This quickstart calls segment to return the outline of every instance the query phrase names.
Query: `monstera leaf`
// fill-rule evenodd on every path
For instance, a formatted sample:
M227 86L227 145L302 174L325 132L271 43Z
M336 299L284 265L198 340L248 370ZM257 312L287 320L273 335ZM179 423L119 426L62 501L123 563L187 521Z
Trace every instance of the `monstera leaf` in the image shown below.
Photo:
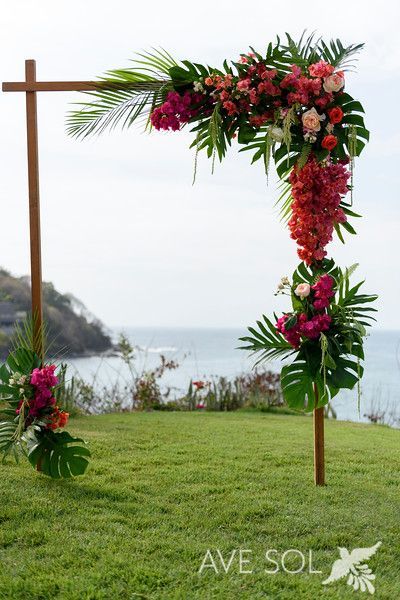
M290 408L301 411L310 412L315 408L321 407L329 403L332 398L338 393L340 386L336 387L334 383L329 377L330 370L326 369L326 374L324 379L321 368L312 368L307 360L300 355L294 362L282 368L281 377L281 385L284 398Z
M9 455L12 451L16 459L17 459L18 454L15 436L17 427L17 423L14 419L9 421L0 422L0 451L3 455L3 463L8 454ZM2 414L5 414L6 409L1 409ZM14 417L15 415L15 411L13 411Z
M39 433L30 427L25 436L28 458L31 464L39 471L55 479L64 478L69 478L78 475L84 474L88 465L87 458L91 455L89 450L84 446L77 444L84 443L82 439L73 437L65 431L56 433L48 430L44 433Z
M298 410L310 412L315 408L322 407L330 402L342 388L353 389L361 378L363 374L363 367L357 362L348 357L340 356L333 358L329 355L329 361L325 361L325 376L322 367L313 368L307 360L300 356L292 363L283 367L281 374L281 383L283 395L289 407Z
M281 386L284 397L289 407L298 410L312 411L315 407L315 395L313 385L313 381L308 370L306 362L302 360L296 360L289 365L283 366L281 374Z

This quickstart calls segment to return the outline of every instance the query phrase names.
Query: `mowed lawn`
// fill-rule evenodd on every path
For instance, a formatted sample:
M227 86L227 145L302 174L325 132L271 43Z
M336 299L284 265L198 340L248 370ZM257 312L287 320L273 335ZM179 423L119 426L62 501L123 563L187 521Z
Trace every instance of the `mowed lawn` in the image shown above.
M72 421L70 431L87 439L93 454L91 465L85 476L72 481L52 481L36 473L25 461L0 466L1 479L0 506L0 599L65 599L70 600L159 598L164 599L302 599L367 597L348 586L345 579L325 587L320 583L328 576L333 561L339 558L338 545L351 549L383 543L376 555L367 562L376 574L376 598L400 598L400 432L377 426L326 421L327 487L313 487L312 446L312 419L250 412L222 413L151 413L92 416ZM275 548L280 554L289 549L299 549L308 560L303 571L297 574L284 573L266 574L263 569L277 567L265 561L265 551ZM198 571L209 548L220 573L210 568ZM301 564L300 554L289 553L285 566L293 571ZM241 556L251 562L241 566L252 573L240 573L239 549L252 551ZM229 570L225 574L217 552L227 561L236 548ZM323 574L309 573L308 551L313 551L312 568Z

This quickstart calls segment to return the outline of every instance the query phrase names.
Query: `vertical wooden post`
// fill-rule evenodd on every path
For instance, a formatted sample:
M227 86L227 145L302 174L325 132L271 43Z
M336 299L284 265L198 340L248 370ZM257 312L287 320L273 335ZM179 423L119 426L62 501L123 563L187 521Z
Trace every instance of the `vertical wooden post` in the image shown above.
M324 407L315 408L313 414L314 436L314 477L315 485L321 486L325 485L325 474L324 451ZM315 384L314 385L315 403L318 404L318 390Z
M38 150L37 107L36 91L26 91L27 142L28 176L30 233L31 279L32 316L33 320L33 342L35 351L43 361L43 323L42 290L41 245L40 214L39 179ZM32 60L25 60L25 75L27 83L36 82L36 62Z

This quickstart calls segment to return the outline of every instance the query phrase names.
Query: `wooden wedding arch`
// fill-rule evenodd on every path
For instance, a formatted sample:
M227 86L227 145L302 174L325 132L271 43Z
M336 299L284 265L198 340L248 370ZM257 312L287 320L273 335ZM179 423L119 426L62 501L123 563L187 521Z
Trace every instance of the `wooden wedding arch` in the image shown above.
M97 89L119 89L128 87L135 88L135 83L117 83L113 84L91 81L36 81L36 61L28 58L25 62L25 81L19 82L2 82L2 92L22 92L26 94L27 157L28 169L29 212L32 310L34 331L34 345L36 353L43 358L43 339L42 335L43 327L42 278L41 253L40 203L39 184L38 135L37 110L37 92L93 91ZM316 485L325 485L324 442L324 407L314 409L314 480Z

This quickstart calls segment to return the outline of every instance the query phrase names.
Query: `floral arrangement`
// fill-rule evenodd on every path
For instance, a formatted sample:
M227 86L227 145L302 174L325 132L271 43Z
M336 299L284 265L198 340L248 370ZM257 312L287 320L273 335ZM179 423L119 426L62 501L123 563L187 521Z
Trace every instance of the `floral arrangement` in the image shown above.
M327 43L311 35L296 42L286 33L286 42L269 43L263 55L252 48L230 64L226 60L220 69L185 60L178 62L165 50L138 55L134 68L110 71L99 82L99 89L88 94L93 99L69 114L67 129L70 135L81 138L117 125L129 126L144 117L145 126L161 131L178 131L188 125L194 134L195 174L198 152L205 150L209 158L223 160L230 145L237 142L241 151L252 151L252 162L262 161L267 176L272 157L282 183L280 198L282 217L287 223L291 238L296 241L298 255L302 262L290 281L286 278L280 283L281 291L291 296L292 308L273 323L265 316L244 340L248 350L261 353L261 360L296 355L293 363L282 368L282 386L285 399L291 407L309 410L325 404L342 388L353 388L362 377L363 341L374 309L363 305L374 301L377 296L358 294L361 283L351 288L348 280L354 268L343 271L327 258L326 247L335 232L344 244L343 231L356 234L348 219L361 216L352 209L353 164L364 148L370 136L364 122L362 105L345 91L347 70L353 65L353 57L362 49L363 44L345 46L338 40Z
M53 478L67 478L84 473L87 467L90 452L85 446L80 444L83 440L72 437L67 431L61 431L68 423L69 414L57 405L57 397L59 389L59 379L56 374L56 366L52 364L43 365L37 355L26 347L20 347L11 352L4 364L0 366L0 419L0 449L4 457L13 454L17 460L21 453L26 455L31 465L41 472Z
M317 265L307 266L302 261L293 274L292 280L284 276L278 286L277 294L288 295L292 307L273 322L264 315L255 328L249 327L250 336L240 338L247 344L242 348L260 353L259 362L279 358L286 359L294 355L293 363L283 366L281 374L281 382L284 398L290 407L301 410L309 410L326 404L343 388L351 389L358 385L364 371L361 362L364 358L363 339L376 310L368 305L378 297L359 293L363 281L351 287L350 278L358 265L353 266L343 272L332 260L324 259Z

